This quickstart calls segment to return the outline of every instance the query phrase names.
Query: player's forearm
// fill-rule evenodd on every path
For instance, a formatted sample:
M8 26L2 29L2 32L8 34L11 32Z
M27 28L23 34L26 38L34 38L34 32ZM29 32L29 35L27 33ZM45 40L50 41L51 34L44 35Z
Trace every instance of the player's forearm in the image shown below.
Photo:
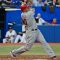
M9 37L5 37L7 40L11 38Z
M16 37L16 35L12 35L9 37Z
M23 21L22 19L22 24L25 25L27 25L26 19L24 19Z

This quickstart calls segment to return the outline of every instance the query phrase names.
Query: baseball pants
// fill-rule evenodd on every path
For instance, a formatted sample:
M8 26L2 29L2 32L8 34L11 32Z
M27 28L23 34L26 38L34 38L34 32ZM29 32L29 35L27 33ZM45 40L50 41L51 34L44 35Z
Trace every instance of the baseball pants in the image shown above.
M26 39L25 37L26 41L26 45L21 47L21 48L16 49L12 51L12 53L17 55L20 54L21 54L26 51L30 50L32 46L36 39L39 41L40 41L40 42L47 54L51 57L55 56L54 52L47 42L46 41L39 29L38 30L30 31L32 30L27 30L26 33Z

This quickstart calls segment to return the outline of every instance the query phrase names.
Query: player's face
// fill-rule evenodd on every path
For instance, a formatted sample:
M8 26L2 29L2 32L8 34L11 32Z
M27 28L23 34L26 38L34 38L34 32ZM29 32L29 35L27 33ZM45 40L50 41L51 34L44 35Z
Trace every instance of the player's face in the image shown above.
M29 10L26 8L25 11L26 12Z
M23 12L28 12L29 10L29 8L26 8L26 10L25 8Z
M53 20L53 22L56 22L56 20Z
M10 32L12 32L12 29L9 29Z
M41 16L42 15L38 14L37 17L40 18Z

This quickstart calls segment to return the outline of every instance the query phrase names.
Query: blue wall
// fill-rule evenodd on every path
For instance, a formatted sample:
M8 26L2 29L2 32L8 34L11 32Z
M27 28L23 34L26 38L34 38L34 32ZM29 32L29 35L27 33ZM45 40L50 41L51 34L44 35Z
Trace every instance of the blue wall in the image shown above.
M60 42L60 26L38 26L38 27L41 31L43 34L45 38L48 42ZM8 27L8 22L16 22L16 24L13 28L18 32L18 31L22 31L21 17L21 11L7 11L6 14L6 27L5 31L7 31ZM54 13L50 13L49 7L46 7L46 12L42 11L41 7L35 7L36 12L35 15L35 17L37 13L41 13L42 18L49 22L55 17L57 18L58 23L60 23L60 8L55 7L55 9ZM19 24L20 24L20 25L19 26Z
M21 25L22 27L21 16L21 11L17 10L18 11L7 11L6 14L6 27L5 31L9 30L8 29L8 23L11 22L15 22L17 24L12 27L17 31L21 31L22 30Z
M41 31L45 38L48 42L60 42L60 26L38 26L38 27Z

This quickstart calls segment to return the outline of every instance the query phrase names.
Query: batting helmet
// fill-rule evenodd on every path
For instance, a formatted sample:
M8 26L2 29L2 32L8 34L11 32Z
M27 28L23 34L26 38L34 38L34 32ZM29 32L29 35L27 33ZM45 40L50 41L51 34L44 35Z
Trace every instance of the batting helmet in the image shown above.
M26 5L22 5L21 8L22 11L26 9L27 8L29 7Z

